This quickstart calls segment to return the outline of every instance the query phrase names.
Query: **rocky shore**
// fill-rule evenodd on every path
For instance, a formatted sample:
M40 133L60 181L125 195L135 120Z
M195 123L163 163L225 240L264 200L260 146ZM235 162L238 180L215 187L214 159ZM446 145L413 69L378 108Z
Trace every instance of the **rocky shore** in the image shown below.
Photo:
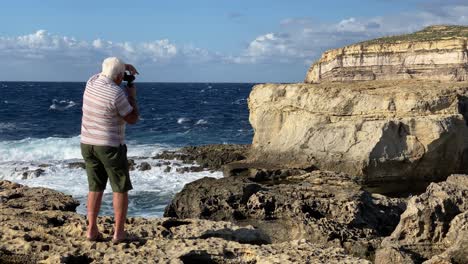
M251 226L239 226L228 222L191 219L178 220L171 218L144 219L140 218L128 218L127 227L129 233L129 242L116 245L111 244L113 219L109 217L100 217L98 226L104 232L104 239L99 242L90 242L85 239L86 222L85 217L72 211L78 206L77 201L68 196L52 190L41 188L31 188L6 181L0 181L0 219L0 263L368 263L370 262L348 255L341 247L326 247L318 245L304 239L272 244L268 236Z

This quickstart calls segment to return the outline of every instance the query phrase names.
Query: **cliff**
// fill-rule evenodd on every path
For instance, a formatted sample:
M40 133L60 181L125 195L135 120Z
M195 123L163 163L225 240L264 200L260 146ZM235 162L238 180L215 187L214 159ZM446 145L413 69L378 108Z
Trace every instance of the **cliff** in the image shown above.
M388 37L372 40L325 52L320 59L311 66L306 75L305 82L312 83L346 81L381 80L399 80L412 79L458 81L468 80L468 52L467 54L468 27L458 26L432 26L412 34Z
M468 171L467 161L468 139L467 114L468 82L455 82L451 83L422 81L372 81L355 83L294 84L265 84L255 86L249 97L250 120L255 132L252 147L251 161L301 168L314 167L324 170L340 171L359 176L365 183L374 183L402 181L425 181L442 180L452 173Z

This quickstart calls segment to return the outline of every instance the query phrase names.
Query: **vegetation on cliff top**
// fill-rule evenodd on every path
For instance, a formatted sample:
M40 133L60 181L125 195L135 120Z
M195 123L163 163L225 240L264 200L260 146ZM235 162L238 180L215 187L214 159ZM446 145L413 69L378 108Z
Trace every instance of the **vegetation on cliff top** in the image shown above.
M376 44L386 44L404 42L413 42L430 41L446 39L455 38L468 38L468 26L446 25L435 25L427 27L420 31L409 34L390 36L380 38L366 41L358 43L359 44L369 45Z

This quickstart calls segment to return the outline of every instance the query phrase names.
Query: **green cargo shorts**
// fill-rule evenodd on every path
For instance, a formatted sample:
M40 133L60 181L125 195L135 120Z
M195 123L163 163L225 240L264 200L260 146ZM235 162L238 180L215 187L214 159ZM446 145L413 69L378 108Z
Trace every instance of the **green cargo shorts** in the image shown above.
M81 152L86 164L86 170L88 179L89 191L94 192L101 192L105 190L108 178L109 179L113 192L124 193L132 189L133 189L130 179L127 157L127 149L126 145L120 145L119 147L103 146L95 146L81 143Z

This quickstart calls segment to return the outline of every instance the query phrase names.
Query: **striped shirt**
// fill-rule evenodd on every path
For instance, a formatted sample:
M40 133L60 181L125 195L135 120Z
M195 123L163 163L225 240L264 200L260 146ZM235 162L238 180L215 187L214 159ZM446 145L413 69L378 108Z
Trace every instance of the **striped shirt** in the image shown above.
M96 74L89 79L87 83L83 98L81 134L81 143L98 146L111 146L116 147L121 144L125 144L125 120L122 118L132 112L133 108L129 103L127 98L123 90L109 78Z

